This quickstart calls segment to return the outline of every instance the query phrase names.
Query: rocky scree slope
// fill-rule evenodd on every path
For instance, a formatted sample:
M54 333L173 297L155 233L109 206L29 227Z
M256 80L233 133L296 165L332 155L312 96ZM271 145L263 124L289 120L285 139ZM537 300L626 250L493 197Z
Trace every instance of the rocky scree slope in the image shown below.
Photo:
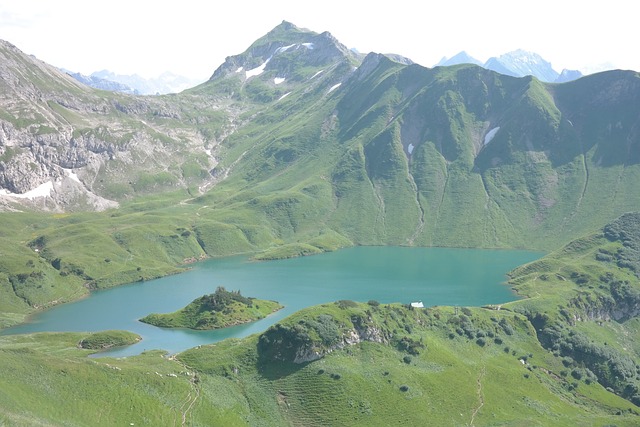
M207 180L208 171L215 165L215 159L207 153L207 139L188 122L189 109L207 104L208 109L215 110L215 102L205 101L192 106L184 106L160 97L154 98L135 97L90 89L55 68L24 54L8 43L2 42L0 49L1 60L0 68L0 187L3 191L0 200L5 209L19 209L19 204L28 204L33 200L32 208L61 211L72 210L100 210L117 206L117 202L137 195L200 183ZM203 120L219 124L224 115L207 114Z

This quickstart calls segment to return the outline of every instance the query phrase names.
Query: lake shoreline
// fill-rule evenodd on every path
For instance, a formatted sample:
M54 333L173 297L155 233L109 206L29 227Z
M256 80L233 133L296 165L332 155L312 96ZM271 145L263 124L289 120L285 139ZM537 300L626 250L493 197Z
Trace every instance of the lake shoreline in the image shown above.
M540 252L542 257L546 253L524 248L501 248L446 247L426 246L408 246L400 245L396 246L382 245L354 245L340 248L333 250L326 250L321 253L305 254L290 257L258 258L256 256L265 251L257 252L248 252L230 255L218 256L203 255L199 257L191 257L186 259L181 263L174 266L177 270L169 273L152 277L138 281L117 283L106 288L93 289L86 284L82 287L88 291L75 298L62 298L48 302L40 306L36 306L26 313L16 313L14 312L8 313L17 316L23 316L23 320L10 326L0 327L0 336L5 335L3 331L14 328L18 326L30 323L33 317L62 305L75 303L84 299L89 298L95 293L115 288L161 279L167 277L184 274L189 272L199 264L211 260L240 257L247 257L250 262L267 262L316 256L360 247L367 248L379 248L390 247L424 249L464 249L490 251L509 251Z
M247 255L230 257L212 258L190 265L190 269L182 274L100 290L79 301L60 305L33 315L30 322L0 331L0 335L6 335L50 331L93 331L111 329L132 331L143 337L142 345L136 344L129 349L111 354L118 356L136 354L146 349L164 349L173 354L183 349L232 337L238 338L263 331L271 325L305 307L342 300L362 301L376 300L382 303L407 303L422 300L426 306L479 306L504 303L522 298L506 284L506 274L514 268L540 258L542 253L528 251L376 246L359 246L312 256L257 263ZM276 300L285 308L257 322L211 331L160 330L137 320L151 313L174 312L200 296L213 292L219 285L259 299Z

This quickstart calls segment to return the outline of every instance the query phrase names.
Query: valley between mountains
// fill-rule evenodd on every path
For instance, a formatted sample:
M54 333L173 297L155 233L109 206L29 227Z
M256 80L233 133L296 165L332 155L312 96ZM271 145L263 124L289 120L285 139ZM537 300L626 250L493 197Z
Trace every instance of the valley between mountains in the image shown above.
M511 77L470 64L426 68L398 55L360 54L346 48L328 32L317 33L283 22L240 54L228 57L207 82L174 95L138 96L92 89L2 40L0 50L0 328L24 322L30 313L87 296L91 291L183 272L192 261L247 253L261 260L311 255L357 245L429 246L543 250L548 256L510 272L509 283L523 299L496 307L434 307L419 311L399 304L343 301L306 308L258 335L201 347L170 356L159 350L124 359L87 359L92 350L77 345L91 334L69 333L0 336L0 423L11 425L422 425L426 418L438 425L638 425L640 399L639 301L640 287L640 73L620 70L599 73L563 83L545 83L533 77ZM108 331L99 341L122 340L122 332Z

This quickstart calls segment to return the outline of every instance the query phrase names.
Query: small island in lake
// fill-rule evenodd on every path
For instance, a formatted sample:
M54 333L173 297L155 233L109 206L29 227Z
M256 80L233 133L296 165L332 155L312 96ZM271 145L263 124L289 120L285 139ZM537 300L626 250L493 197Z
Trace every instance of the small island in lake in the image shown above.
M103 331L92 333L81 340L78 344L79 348L94 350L105 350L114 347L121 347L131 345L141 341L142 338L137 334L128 331L112 330Z
M261 300L242 296L239 291L228 291L223 287L218 287L215 293L199 297L182 309L172 313L162 314L150 314L139 321L160 327L171 328L186 328L202 330L207 329L216 329L228 327L260 320L270 314L284 308L277 301Z

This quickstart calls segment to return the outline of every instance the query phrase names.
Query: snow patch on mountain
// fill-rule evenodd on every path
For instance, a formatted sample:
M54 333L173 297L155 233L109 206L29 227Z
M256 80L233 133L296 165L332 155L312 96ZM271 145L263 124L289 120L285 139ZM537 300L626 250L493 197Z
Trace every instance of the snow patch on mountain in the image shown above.
M310 76L310 80L313 79L319 75L323 72L325 71L323 70L321 70L317 72L311 77Z
M269 63L272 58L273 57L269 57L264 63L257 67L250 70L245 71L245 74L247 79L252 77L257 76L263 73L267 64Z
M281 47L276 50L276 53L281 53L286 51L295 46L296 46L296 44L292 44L290 45Z
M414 146L412 143L410 143L407 148L408 154L410 154L411 155L415 147Z
M42 197L46 197L51 195L51 191L53 191L53 181L48 181L31 190L24 193L20 194L13 193L5 189L0 189L0 196L9 196L14 198L25 199L29 199L33 200L35 198Z
M284 82L285 80L285 78L275 77L274 80L274 84L278 85Z
M328 91L327 93L330 93L336 89L341 86L341 83L340 83L333 85Z
M82 184L77 174L74 173L72 169L64 169L63 167L63 169L69 178L78 183Z
M278 101L282 100L283 99L288 96L291 92L288 92L286 93L279 98Z
M485 147L495 136L500 129L500 127L496 127L492 129L485 135L484 142Z

